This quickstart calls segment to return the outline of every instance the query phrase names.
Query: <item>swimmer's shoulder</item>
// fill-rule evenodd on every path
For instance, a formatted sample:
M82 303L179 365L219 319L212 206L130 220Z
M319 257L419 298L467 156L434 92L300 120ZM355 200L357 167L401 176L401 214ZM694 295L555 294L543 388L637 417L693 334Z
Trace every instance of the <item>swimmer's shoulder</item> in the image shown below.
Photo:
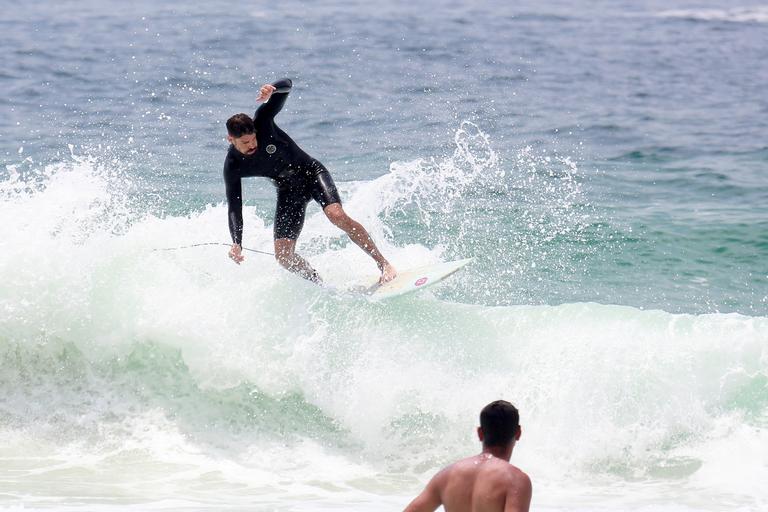
M532 493L532 485L530 477L518 467L508 463L506 470L505 486L506 490L506 501L505 512L526 512L529 510Z
M486 465L484 469L487 473L492 474L499 484L510 487L530 487L530 478L526 473L516 466L502 459L495 459L492 464Z
M439 471L434 477L435 483L444 484L449 480L453 481L458 480L474 480L479 477L493 480L495 484L505 487L510 486L530 486L530 478L526 473L516 466L502 459L494 457L490 460L483 460L476 456L472 456L455 462Z
M524 495L530 495L531 483L530 477L521 469L505 460L497 458L494 458L485 464L479 470L480 474L478 480L483 485L496 490L504 492L509 496L510 494L515 496Z

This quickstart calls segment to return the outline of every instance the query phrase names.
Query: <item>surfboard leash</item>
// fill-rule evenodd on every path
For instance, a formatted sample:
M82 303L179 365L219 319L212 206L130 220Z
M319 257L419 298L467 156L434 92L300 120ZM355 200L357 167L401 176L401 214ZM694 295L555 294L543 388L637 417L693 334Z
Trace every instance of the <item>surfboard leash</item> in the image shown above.
M205 243L201 243L182 246L165 248L156 248L151 251L171 251L183 249L193 248L203 246L212 246L217 245L230 247L231 244L222 243L218 242L207 242ZM274 256L274 253L263 251L258 250L245 247L242 247L242 250L256 253L265 255Z

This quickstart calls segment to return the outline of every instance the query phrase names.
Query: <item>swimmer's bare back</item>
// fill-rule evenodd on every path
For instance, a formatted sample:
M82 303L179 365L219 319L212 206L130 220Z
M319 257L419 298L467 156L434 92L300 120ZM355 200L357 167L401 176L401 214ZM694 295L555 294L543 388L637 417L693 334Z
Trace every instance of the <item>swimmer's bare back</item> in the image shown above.
M446 512L528 512L530 505L532 490L530 478L521 470L504 460L487 453L482 453L459 461L447 467L435 475L421 494L408 505L404 512L432 512L442 504Z

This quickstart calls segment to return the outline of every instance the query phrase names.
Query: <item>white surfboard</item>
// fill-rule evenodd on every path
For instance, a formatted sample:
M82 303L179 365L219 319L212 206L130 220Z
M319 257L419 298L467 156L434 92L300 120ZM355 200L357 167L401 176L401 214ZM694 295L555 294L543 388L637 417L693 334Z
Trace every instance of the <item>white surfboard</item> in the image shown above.
M417 268L400 271L395 279L382 285L375 281L369 285L359 290L368 295L374 300L384 299L414 292L428 287L438 283L459 270L472 261L473 257L465 259L428 265Z

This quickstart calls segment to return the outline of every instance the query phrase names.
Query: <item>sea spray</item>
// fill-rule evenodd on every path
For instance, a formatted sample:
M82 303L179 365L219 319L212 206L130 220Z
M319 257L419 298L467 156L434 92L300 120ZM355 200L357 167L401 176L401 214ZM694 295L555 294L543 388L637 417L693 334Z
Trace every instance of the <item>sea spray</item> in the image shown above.
M598 222L583 190L585 178L572 158L566 155L550 154L525 146L514 151L514 160L504 161L494 149L491 138L476 124L465 120L455 132L453 153L447 156L392 163L389 173L353 188L351 198L345 202L346 208L374 227L375 233L434 248L435 255L446 260L472 256L479 262L463 274L469 278L453 280L455 293L442 296L456 300L492 304L537 303L563 287L573 274L586 273L590 265L602 260L619 245L605 225ZM423 256L406 264L426 263ZM312 229L317 230L321 219L315 219Z

